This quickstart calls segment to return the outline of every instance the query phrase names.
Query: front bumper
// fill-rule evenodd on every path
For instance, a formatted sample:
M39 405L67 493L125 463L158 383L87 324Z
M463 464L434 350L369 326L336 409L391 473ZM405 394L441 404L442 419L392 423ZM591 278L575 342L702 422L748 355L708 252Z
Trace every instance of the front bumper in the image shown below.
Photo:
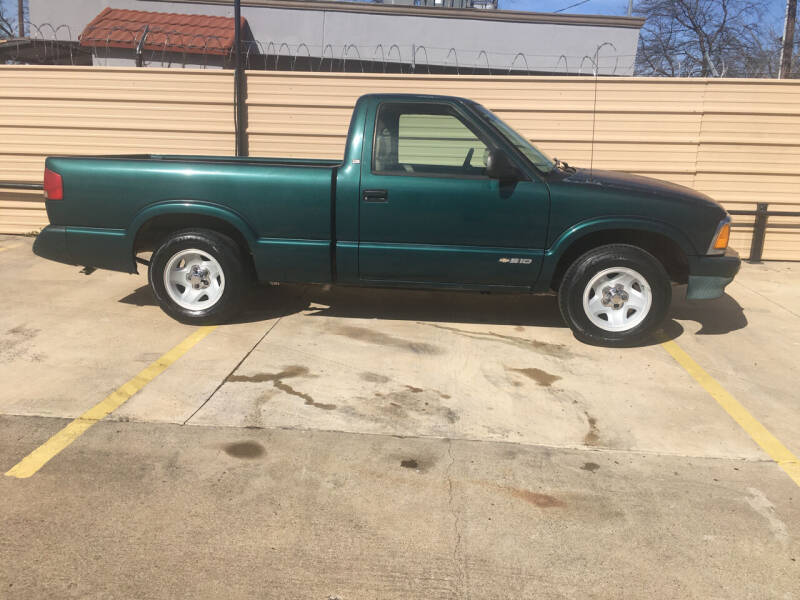
M729 247L723 255L695 256L689 257L689 271L687 293L686 298L692 300L717 298L722 296L725 288L733 279L738 272L741 265L739 253Z

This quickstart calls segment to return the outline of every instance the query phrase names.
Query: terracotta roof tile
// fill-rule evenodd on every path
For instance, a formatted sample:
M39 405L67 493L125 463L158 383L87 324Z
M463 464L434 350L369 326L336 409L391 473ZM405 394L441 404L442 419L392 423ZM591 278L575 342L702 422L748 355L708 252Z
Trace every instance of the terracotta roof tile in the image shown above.
M135 48L148 27L143 49L154 51L168 51L192 54L203 54L226 55L231 52L234 42L234 18L189 14L165 13L123 9L114 9L107 7L88 24L79 37L81 46L94 47ZM245 30L246 20L241 18L241 28Z

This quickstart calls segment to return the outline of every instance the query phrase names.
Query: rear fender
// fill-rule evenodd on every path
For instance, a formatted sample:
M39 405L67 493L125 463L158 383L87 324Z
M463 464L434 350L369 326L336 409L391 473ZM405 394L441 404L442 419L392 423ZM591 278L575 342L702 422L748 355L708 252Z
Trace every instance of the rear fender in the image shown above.
M136 215L127 231L128 250L135 269L134 245L139 232L146 223L157 217L172 215L197 215L209 217L225 221L240 232L252 251L256 244L257 234L240 215L228 208L213 204L188 200L172 200L149 205ZM192 226L188 222L187 227Z

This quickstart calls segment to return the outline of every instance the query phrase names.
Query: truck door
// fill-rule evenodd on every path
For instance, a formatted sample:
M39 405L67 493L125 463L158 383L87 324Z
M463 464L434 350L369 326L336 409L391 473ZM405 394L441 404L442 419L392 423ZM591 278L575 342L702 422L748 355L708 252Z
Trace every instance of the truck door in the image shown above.
M371 109L367 116L360 191L359 226L359 278L365 281L455 285L487 285L529 287L535 282L540 269L545 243L550 194L545 183L538 180L501 182L486 175L486 159L490 148L496 147L496 140L458 105L440 101L396 101L386 100Z

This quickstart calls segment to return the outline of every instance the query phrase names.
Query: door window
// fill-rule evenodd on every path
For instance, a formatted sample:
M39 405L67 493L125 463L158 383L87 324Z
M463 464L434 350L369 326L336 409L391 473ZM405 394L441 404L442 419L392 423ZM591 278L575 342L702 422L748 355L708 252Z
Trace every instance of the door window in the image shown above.
M420 176L485 177L487 149L487 143L456 114L452 107L441 104L402 103L382 103L378 110L373 147L373 172L380 174Z

